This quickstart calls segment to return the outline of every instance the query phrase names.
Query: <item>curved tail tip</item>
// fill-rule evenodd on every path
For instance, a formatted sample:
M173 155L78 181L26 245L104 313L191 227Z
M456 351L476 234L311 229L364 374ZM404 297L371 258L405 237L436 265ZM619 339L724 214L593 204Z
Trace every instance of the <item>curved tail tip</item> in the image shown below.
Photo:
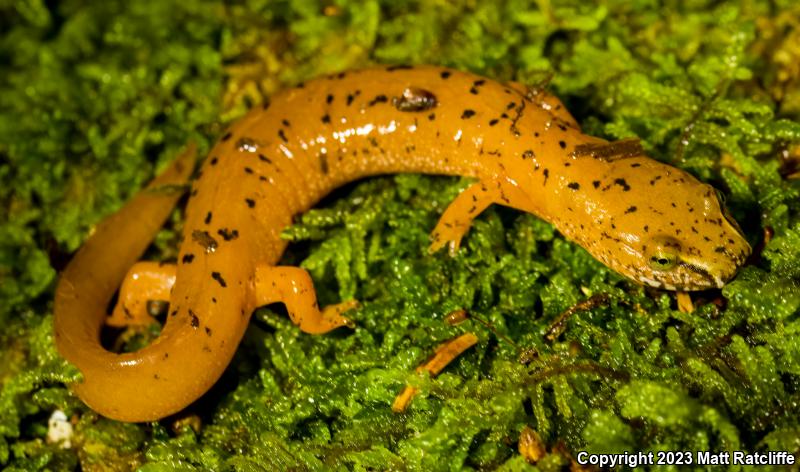
M156 188L160 186L171 185L181 185L187 183L194 171L195 167L197 152L197 145L191 140L181 153L171 162L169 166L154 179L149 183L148 188Z
M172 166L177 174L186 179L193 173L197 158L197 145L195 141L191 140L186 145L183 151L177 156L172 165Z

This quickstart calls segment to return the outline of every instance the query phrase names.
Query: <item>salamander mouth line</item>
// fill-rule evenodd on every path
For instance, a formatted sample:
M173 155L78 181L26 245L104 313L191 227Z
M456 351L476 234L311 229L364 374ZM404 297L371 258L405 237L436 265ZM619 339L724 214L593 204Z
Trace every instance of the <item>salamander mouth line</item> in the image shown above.
M686 261L682 259L678 259L678 265L691 271L699 275L709 282L710 286L714 286L719 288L724 285L723 281L719 278L715 277L705 268L691 262Z

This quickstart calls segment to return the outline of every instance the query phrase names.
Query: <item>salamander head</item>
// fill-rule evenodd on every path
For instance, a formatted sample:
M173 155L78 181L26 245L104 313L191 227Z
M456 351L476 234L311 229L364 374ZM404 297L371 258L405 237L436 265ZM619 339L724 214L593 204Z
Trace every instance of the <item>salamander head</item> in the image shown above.
M598 259L625 276L650 286L672 290L692 291L721 287L733 277L752 250L738 225L726 210L720 193L687 173L643 157L621 160L618 168L606 175L625 175L624 178L603 178L595 181L582 197L590 224L583 227L592 228L583 234L563 231L576 240ZM621 165L636 171L624 173Z
M643 230L647 225L647 231L642 233L638 243L633 245L633 251L626 250L628 254L636 259L635 264L625 263L619 270L644 284L665 289L687 291L720 288L734 276L752 250L738 225L725 208L722 195L709 185L700 183L692 178L688 185L676 185L669 201L642 202L643 211L637 221ZM624 233L628 225L621 217L618 225ZM634 241L627 237L629 243Z

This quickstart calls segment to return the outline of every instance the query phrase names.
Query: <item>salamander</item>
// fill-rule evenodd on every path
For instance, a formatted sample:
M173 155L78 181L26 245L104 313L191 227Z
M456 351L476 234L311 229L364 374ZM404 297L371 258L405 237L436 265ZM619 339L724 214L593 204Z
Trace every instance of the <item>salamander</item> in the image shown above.
M72 388L87 405L105 416L124 421L157 420L182 409L212 387L230 361L255 308L269 303L284 302L293 322L305 333L323 333L353 323L343 314L357 303L349 301L319 309L310 274L298 267L276 265L287 244L279 235L299 215L341 184L373 175L406 172L464 176L475 179L446 209L432 232L431 252L446 247L456 252L473 219L491 204L504 205L543 218L607 266L637 282L664 289L686 291L720 287L733 277L750 252L750 246L713 188L684 171L646 157L636 141L610 142L584 134L561 102L551 94L516 83L503 83L461 71L435 66L391 66L344 72L310 81L282 91L232 125L214 145L191 184L178 259L174 264L137 262L177 200L175 192L156 190L188 183L196 152L190 147L169 168L114 215L101 222L61 275L55 299L55 335L59 352L82 371L83 380ZM146 300L168 300L168 315L160 337L139 351L119 354L106 351L98 341L103 323L133 323L147 319ZM105 309L121 284L118 301L110 319Z

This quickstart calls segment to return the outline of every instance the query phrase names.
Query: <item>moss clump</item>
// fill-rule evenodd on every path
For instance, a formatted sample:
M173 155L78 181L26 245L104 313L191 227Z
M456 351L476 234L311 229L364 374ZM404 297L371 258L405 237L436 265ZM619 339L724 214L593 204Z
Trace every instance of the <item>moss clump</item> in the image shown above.
M792 62L772 51L793 51L797 9L791 2L688 2L658 9L650 2L561 3L533 2L243 1L223 5L212 2L62 2L56 5L33 0L0 4L0 52L5 72L0 77L0 319L5 327L0 338L0 465L13 470L64 469L255 469L533 469L517 451L519 434L526 425L539 433L549 452L534 467L552 471L569 464L577 451L612 452L643 450L800 450L800 295L800 181L784 178L800 136ZM405 175L373 179L353 186L285 232L296 243L285 258L312 271L323 303L356 296L365 306L354 314L359 329L320 337L302 335L284 316L269 310L259 311L222 383L180 417L145 425L127 425L97 418L62 386L78 375L53 352L50 316L55 274L100 218L119 206L190 138L209 143L225 123L285 84L372 62L445 64L496 77L533 82L554 71L553 87L589 132L610 138L639 137L650 155L683 168L726 191L733 212L754 244L761 243L763 227L775 233L758 257L724 290L697 295L694 314L679 313L671 294L647 291L620 278L534 217L492 207L475 224L457 257L427 256L428 234L445 206L467 182L457 179ZM411 373L439 343L469 329L481 341L434 380ZM48 415L57 408L74 418L73 449L45 442ZM568 318L553 340L546 335L561 312L598 293L606 301ZM160 234L148 257L164 260L175 255L174 223ZM421 391L404 414L391 414L390 403L405 383ZM473 319L452 327L443 321L447 313L462 307L493 325L495 333Z

